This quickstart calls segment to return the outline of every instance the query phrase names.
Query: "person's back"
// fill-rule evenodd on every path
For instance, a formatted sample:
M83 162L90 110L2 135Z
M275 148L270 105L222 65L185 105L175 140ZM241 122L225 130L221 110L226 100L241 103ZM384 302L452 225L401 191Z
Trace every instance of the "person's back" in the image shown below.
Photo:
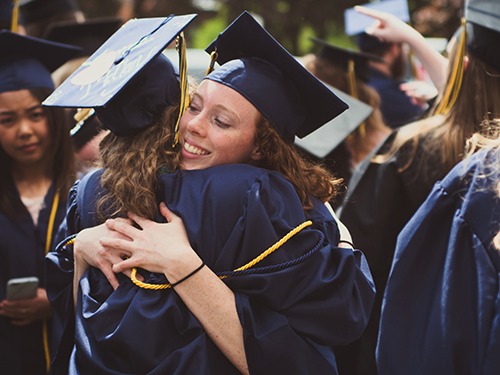
M374 352L378 327L377 314L380 310L383 290L390 270L398 233L424 200L435 182L445 176L452 167L461 160L467 140L472 134L481 130L481 122L490 115L496 116L500 111L500 88L498 77L491 73L496 71L491 66L492 62L476 55L471 49L469 53L467 66L464 70L461 88L452 90L458 94L449 106L446 114L428 118L399 129L390 144L381 150L384 155L378 155L373 161L367 161L365 167L354 178L339 215L341 219L349 228L355 241L362 240L366 245L365 250L367 258L372 266L378 292L374 312L365 338L370 344L370 349L363 354L371 359L371 373L375 373ZM449 66L451 67L464 58L455 52ZM451 88L455 81L450 69L448 84ZM357 203L370 201L369 209ZM403 197L404 201L395 201L393 197ZM355 349L349 355L358 355Z

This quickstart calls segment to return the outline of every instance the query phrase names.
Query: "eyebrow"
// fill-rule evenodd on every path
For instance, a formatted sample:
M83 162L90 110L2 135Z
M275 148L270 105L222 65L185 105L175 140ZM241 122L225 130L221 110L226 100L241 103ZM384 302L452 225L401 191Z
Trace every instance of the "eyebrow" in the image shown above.
M214 107L216 109L222 110L226 112L232 117L233 117L239 122L241 122L241 119L239 115L234 111L230 109L223 104L215 104ZM199 98L203 103L204 101L203 97L199 94L198 93L194 93L193 95L193 99L196 98L194 97Z
M39 109L44 109L42 105L38 104L36 105L35 105L26 109L26 112L30 112ZM0 109L0 115L9 115L17 113L15 112L17 111L8 110L4 110Z

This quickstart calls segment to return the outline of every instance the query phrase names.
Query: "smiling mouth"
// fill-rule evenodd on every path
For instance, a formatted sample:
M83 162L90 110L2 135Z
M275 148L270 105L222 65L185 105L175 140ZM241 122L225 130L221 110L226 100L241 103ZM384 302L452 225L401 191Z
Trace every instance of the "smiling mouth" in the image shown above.
M204 155L208 155L209 153L208 151L201 149L190 144L186 141L185 141L183 145L184 151L185 149L188 153L202 156Z

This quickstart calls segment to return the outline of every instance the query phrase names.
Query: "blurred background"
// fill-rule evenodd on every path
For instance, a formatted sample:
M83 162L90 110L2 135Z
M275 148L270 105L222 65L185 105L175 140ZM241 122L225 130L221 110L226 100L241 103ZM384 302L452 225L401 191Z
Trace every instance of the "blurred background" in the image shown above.
M199 13L198 20L189 28L188 45L192 48L205 48L216 36L222 30L245 9L260 17L266 29L293 54L299 56L309 52L313 47L309 37L314 36L328 41L340 46L350 47L355 45L354 41L344 33L344 11L348 8L370 2L366 0L181 0L76 0L81 10L87 19L117 15L124 21L137 17L157 17L166 16L172 13L178 14ZM462 14L463 0L408 0L412 26L426 37L450 38L459 25Z

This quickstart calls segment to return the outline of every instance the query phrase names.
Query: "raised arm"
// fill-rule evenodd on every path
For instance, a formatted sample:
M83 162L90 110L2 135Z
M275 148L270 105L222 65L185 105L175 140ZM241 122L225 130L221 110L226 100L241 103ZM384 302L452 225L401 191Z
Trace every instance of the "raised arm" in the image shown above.
M446 82L448 69L448 60L428 44L423 36L416 30L392 14L375 10L360 6L354 8L358 12L373 18L377 21L365 30L366 33L378 38L383 41L398 43L407 43L411 48L428 73L432 81L440 93L443 91Z

